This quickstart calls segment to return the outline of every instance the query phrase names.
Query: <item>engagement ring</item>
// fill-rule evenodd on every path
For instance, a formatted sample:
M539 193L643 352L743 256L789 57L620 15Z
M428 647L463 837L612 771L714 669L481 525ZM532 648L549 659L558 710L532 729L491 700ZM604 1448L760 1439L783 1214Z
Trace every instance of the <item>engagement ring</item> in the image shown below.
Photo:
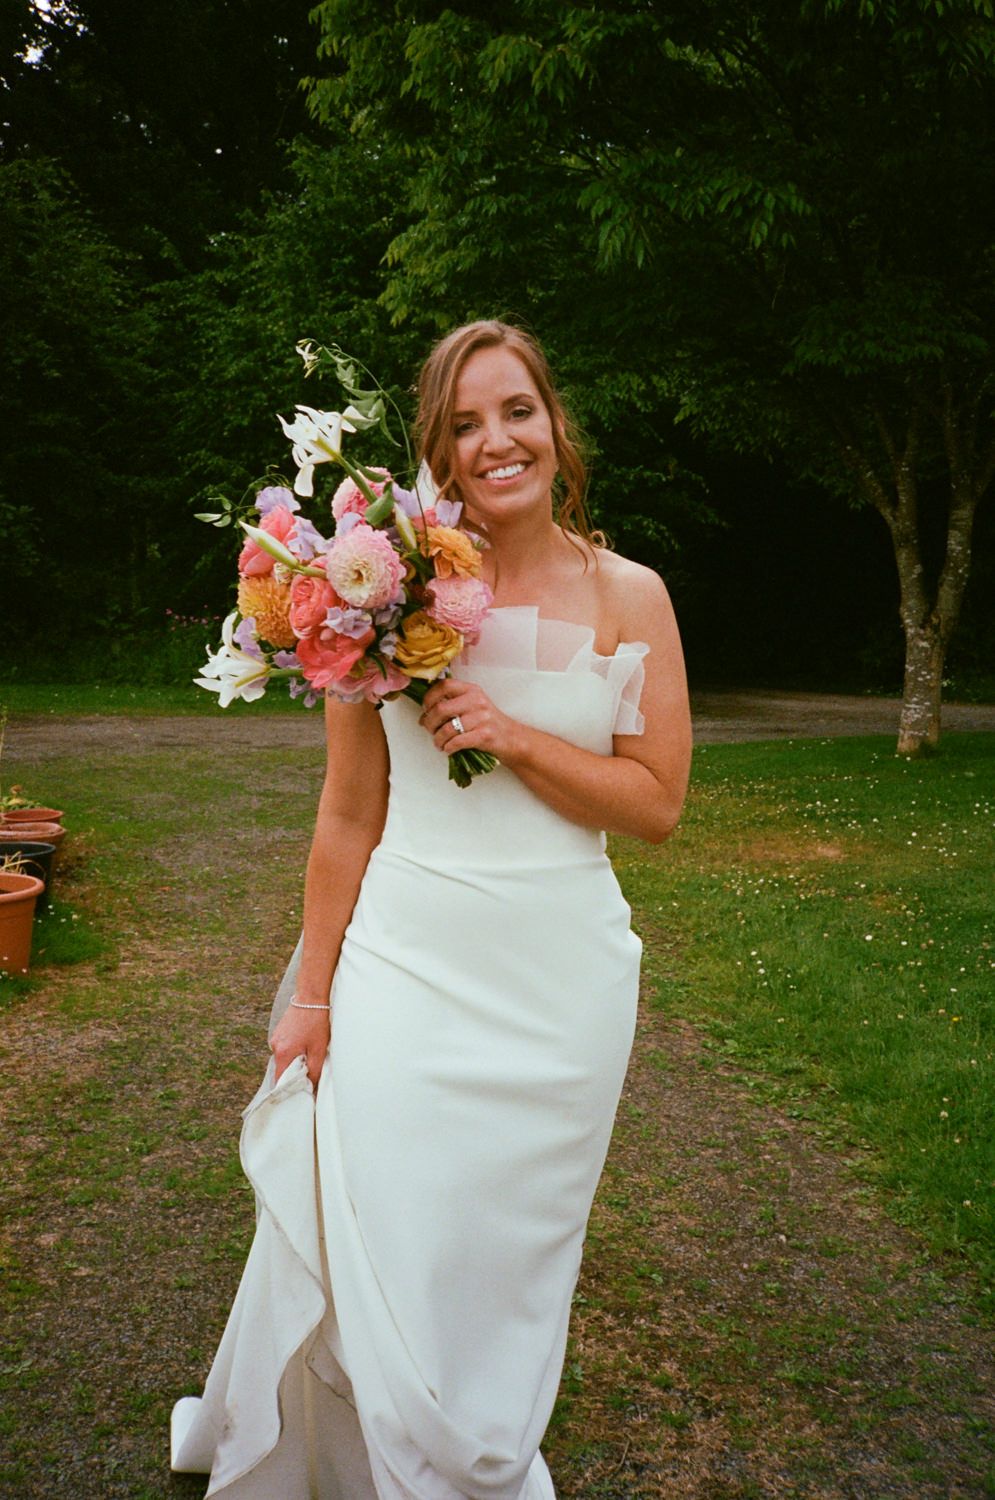
M458 714L449 719L457 734L462 734L465 732L461 719Z

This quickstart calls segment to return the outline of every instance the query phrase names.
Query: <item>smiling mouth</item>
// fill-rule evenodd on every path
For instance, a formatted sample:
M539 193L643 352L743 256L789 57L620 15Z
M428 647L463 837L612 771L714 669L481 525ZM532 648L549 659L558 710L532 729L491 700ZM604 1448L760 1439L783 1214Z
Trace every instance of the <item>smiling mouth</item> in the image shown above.
M482 473L480 477L485 480L506 480L515 478L524 472L527 466L523 461L518 463L492 468Z

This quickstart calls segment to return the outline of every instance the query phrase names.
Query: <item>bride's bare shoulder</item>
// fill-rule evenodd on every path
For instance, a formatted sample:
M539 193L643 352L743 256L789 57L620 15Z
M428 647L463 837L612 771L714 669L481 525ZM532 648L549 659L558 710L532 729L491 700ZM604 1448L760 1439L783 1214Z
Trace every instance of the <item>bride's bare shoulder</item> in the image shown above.
M646 629L672 613L668 592L660 576L652 569L608 550L599 548L596 553L598 566L599 584L606 609L618 623L621 638L632 638L631 631L639 625Z

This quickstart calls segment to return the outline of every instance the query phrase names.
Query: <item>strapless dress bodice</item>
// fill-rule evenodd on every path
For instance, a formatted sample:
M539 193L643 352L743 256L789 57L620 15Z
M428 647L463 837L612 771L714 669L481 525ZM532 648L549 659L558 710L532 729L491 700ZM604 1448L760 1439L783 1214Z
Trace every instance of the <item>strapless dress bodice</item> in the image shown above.
M504 766L476 778L468 789L448 781L448 762L418 722L420 710L411 700L403 697L383 706L383 720L390 752L390 800L381 849L436 867L450 861L475 868L556 866L603 855L604 834L562 819ZM455 664L453 676L479 684L501 711L525 724L597 754L611 755L614 733L636 734L643 728L637 705L647 647L641 643L621 643L609 657L594 651L594 631L584 626L541 618L535 606L513 606L490 611L477 644L467 649Z

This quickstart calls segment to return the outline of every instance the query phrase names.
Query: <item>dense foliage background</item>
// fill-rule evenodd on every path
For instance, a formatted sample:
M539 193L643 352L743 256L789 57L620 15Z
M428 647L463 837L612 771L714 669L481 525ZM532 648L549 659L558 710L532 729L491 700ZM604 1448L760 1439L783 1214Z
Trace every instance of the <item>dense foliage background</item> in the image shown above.
M313 11L286 0L9 0L0 19L3 60L0 180L0 478L4 675L31 679L155 670L169 619L223 614L233 595L230 538L192 520L215 488L233 495L287 453L274 416L301 400L335 405L334 392L304 388L294 341L306 334L356 350L402 398L436 333L472 315L523 319L545 340L592 447L592 507L621 549L660 569L674 593L694 681L900 689L904 648L895 532L912 527L924 630L940 614L957 504L973 513L973 562L944 671L961 690L990 691L995 650L995 527L990 500L995 308L995 22L989 0L901 4L830 0L773 8L727 3L575 5L523 0L496 13L480 3L327 0Z

